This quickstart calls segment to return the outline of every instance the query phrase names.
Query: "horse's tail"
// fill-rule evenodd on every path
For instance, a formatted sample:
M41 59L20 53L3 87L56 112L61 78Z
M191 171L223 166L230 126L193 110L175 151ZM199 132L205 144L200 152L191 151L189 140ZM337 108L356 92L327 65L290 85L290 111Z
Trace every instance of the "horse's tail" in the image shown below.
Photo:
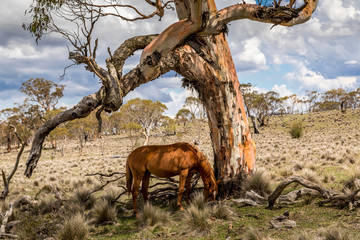
M132 186L133 176L132 172L129 165L129 161L127 159L126 166L126 186L128 194L129 195L130 195Z

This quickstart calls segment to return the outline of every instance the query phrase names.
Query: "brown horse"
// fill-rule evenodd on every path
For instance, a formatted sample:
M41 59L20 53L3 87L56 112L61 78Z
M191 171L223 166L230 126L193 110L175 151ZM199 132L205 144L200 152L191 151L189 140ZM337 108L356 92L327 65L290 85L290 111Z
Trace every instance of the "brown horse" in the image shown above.
M169 145L157 145L143 146L136 149L128 156L126 167L126 183L128 193L132 192L133 202L133 210L135 215L137 216L137 200L138 192L141 181L142 181L142 186L141 190L144 200L148 201L148 187L151 174L155 175L162 178L167 178L179 175L179 182L177 206L182 210L183 208L181 203L185 185L186 185L187 200L190 196L191 176L197 170L200 174L201 178L204 183L204 195L205 199L215 200L217 189L217 183L212 169L205 155L194 146L187 143L177 143ZM132 186L133 178L134 179L133 188Z

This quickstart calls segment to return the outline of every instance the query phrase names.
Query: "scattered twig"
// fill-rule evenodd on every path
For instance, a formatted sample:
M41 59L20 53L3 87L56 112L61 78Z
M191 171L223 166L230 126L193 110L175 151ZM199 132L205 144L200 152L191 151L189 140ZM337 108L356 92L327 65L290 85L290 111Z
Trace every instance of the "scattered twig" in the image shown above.
M11 203L9 205L10 207L8 211L7 210L3 219L2 224L0 228L0 232L1 236L3 234L5 234L6 226L7 223L9 218L12 214L13 210L13 205L15 204Z

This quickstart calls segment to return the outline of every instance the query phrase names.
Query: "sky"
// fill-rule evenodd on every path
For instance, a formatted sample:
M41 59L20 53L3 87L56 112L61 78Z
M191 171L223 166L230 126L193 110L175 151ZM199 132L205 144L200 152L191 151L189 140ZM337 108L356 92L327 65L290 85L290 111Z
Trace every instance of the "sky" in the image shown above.
M271 29L272 25L244 20L236 21L229 24L228 40L240 83L251 83L259 91L277 91L282 96L290 95L294 93L302 96L308 90L325 91L336 88L342 88L350 90L360 87L360 6L357 0L319 0L319 4L317 9L310 20L304 24L291 27L276 26ZM32 78L44 78L53 82L65 85L64 97L59 101L59 106L71 107L78 102L81 98L98 90L100 86L97 78L88 72L80 65L67 68L65 76L61 81L60 76L64 74L64 69L72 63L68 58L68 49L72 49L67 41L60 36L52 33L45 36L36 44L35 39L27 32L22 29L22 23L30 21L30 17L24 14L31 4L32 0L12 0L4 2L0 10L0 110L9 107L13 107L15 103L22 103L26 96L19 92L21 83ZM102 19L96 27L94 36L99 38L99 44L97 62L104 66L105 60L108 56L107 47L114 51L125 39L138 35L159 33L176 20L176 14L168 9L160 22L157 17L152 19L134 22L126 22L116 18L110 18ZM184 100L193 93L181 87L181 76L171 72L151 82L141 86L126 96L125 101L137 97L165 103L168 108L167 114L173 117L179 109L183 107ZM137 65L141 52L136 52L134 56L128 59L124 68L125 72ZM240 2L234 0L216 0L218 9ZM255 0L247 0L248 4Z

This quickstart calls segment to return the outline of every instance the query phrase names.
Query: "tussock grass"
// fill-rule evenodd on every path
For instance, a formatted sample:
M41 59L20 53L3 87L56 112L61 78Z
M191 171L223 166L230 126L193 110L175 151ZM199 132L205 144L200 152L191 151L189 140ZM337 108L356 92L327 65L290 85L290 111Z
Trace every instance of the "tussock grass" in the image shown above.
M113 205L116 199L119 195L120 193L119 189L114 187L110 187L105 190L105 193L101 196L101 200L102 199L108 202L108 203Z
M307 168L306 168L302 170L301 175L301 176L310 181L316 183L320 183L319 177L318 177L317 173Z
M345 229L338 226L330 226L330 227L323 229L320 230L319 236L322 237L323 237L324 240L350 240L349 234L347 233Z
M264 170L257 170L251 175L246 177L243 183L242 188L242 194L244 194L248 191L252 190L264 197L271 193L270 179L269 178L266 174Z
M85 207L84 205L79 203L80 202L68 201L64 206L66 213L67 216L72 216L77 214L81 214L85 213Z
M53 196L44 196L46 197L42 198L36 206L36 209L42 214L50 213L58 210L61 206L61 202L60 202Z
M114 206L110 203L107 201L103 199L102 199L98 201L97 201L93 207L93 208L91 211L91 215L94 222L94 223L98 224L102 224L116 221L117 214L115 206Z
M192 205L197 208L202 210L203 209L206 207L206 203L203 193L198 191L199 192L196 192L192 195L191 204Z
M95 203L96 199L91 193L91 188L81 187L76 189L74 194L72 198L72 200L80 204L84 205L85 209L88 210L92 208Z
M210 212L211 216L217 219L229 220L233 219L234 215L234 212L232 211L230 206L229 206L224 202L218 202L218 203L212 206L211 205Z
M182 220L187 228L188 229L195 232L206 232L210 231L211 227L210 221L211 213L212 213L211 208L207 205L203 195L201 192L196 192L198 193L195 193L191 201L189 206L182 212L181 211L181 216ZM220 217L220 213L216 213L219 215Z
M144 206L143 210L139 212L138 220L138 224L142 225L143 226L152 226L156 225L160 223L164 224L168 224L172 222L172 218L170 213L162 209L152 205L148 202L144 205Z
M84 240L88 239L89 234L88 225L86 220L83 215L79 214L76 214L76 215L69 218L64 221L63 227L59 230L58 235L58 239L61 240Z
M195 205L194 204L190 204L188 208L187 208L181 213L182 221L185 223L186 227L192 231L201 232L206 232L210 231L211 227L211 225L209 221L210 215L211 217L210 213L207 208L200 209Z
M244 239L247 240L270 240L272 239L267 237L257 229L250 227L248 231L246 232L245 237Z

